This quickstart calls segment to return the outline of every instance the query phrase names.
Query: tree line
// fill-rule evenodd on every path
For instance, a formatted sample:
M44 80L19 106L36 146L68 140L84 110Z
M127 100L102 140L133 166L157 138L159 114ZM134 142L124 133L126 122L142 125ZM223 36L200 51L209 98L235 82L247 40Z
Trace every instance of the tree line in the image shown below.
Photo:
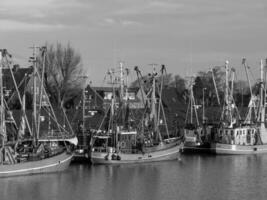
M184 77L184 78L179 75L174 75L170 73L163 75L164 79L163 84L165 88L171 87L175 88L178 95L180 97L187 103L189 98L189 84L190 80L194 79L193 89L196 105L203 105L203 94L204 96L205 106L215 107L224 102L224 98L225 90L225 68L220 67L216 67L211 70L207 71L199 71L195 76L189 77ZM233 84L234 84L234 89L233 93L235 102L237 106L243 107L248 105L251 97L249 84L248 81L242 80L235 80ZM258 81L252 85L252 91L256 96L259 92L259 81ZM139 87L139 82L140 81L136 80L132 82L131 87ZM143 79L146 80L147 76L144 76Z
M61 43L53 44L46 43L44 46L46 47L44 51L40 51L37 57L37 65L38 69L41 69L43 64L45 65L45 71L44 82L45 88L48 93L49 98L53 105L62 106L69 108L73 107L78 98L80 98L82 90L86 86L84 77L85 71L82 61L81 55L69 44L63 46ZM193 90L196 104L202 105L203 95L204 93L205 105L208 106L218 106L218 97L220 102L223 102L224 98L225 82L225 75L224 68L216 67L211 71L200 71L193 77L194 81ZM186 103L188 102L189 94L188 82L191 77L182 77L179 75L174 75L170 73L164 74L163 83L165 88L170 87L174 88L179 95L184 101ZM234 82L234 98L237 106L247 106L249 102L251 94L250 93L250 89L247 81L239 80ZM258 83L256 83L252 86L254 94L257 93L259 89ZM139 82L136 80L131 83L131 87L139 87ZM27 90L28 104L32 103L30 96L31 91ZM19 107L17 101L12 101L14 105L9 107L14 108ZM214 83L216 83L217 93L215 89Z

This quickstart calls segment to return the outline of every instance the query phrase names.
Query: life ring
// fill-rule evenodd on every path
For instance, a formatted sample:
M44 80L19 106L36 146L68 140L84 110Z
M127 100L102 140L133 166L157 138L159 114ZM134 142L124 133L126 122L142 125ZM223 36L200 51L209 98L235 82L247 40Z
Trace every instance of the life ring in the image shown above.
M114 154L112 154L111 159L113 160L117 160L117 156Z
M109 160L108 159L109 154L108 153L105 157L104 156L105 160Z

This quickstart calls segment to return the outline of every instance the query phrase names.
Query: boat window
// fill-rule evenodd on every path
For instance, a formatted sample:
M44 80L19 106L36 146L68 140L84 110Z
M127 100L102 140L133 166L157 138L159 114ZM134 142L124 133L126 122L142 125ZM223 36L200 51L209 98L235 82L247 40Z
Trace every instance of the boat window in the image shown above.
M105 139L103 138L96 138L94 144L95 147L105 147L106 145L106 137Z
M114 142L113 142L112 138L108 138L108 146L114 146Z

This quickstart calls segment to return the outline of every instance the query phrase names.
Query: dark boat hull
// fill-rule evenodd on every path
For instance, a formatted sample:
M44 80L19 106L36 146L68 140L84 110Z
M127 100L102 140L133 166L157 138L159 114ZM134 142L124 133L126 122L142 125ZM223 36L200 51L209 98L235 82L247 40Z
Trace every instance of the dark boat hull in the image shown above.
M196 154L201 153L211 153L212 151L211 152L211 147L210 143L206 143L202 144L198 143L191 143L188 142L184 143L181 147L181 153L192 153Z

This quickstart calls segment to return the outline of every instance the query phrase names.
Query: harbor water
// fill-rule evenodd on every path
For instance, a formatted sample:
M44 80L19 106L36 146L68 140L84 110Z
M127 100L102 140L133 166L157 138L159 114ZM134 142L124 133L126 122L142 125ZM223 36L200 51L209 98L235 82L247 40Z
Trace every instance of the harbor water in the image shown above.
M24 200L90 200L136 200L162 200L179 199L216 200L240 199L245 200L266 199L267 195L267 155L237 156L186 155L181 155L181 159L174 161L135 165L105 166L92 166L85 164L72 164L69 169L62 173L41 175L25 176L0 179L0 200L13 200L17 199Z

